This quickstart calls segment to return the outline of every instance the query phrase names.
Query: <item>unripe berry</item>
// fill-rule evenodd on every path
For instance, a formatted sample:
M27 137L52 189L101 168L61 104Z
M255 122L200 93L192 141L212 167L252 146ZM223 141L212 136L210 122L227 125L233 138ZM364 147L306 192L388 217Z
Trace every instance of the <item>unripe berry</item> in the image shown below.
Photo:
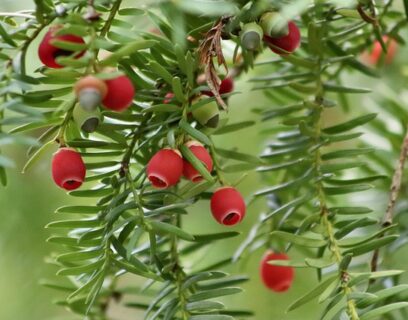
M215 128L218 126L219 120L219 109L218 104L214 101L213 101L209 103L199 107L199 108L193 110L192 113L193 117L203 126L206 126L211 128Z
M228 77L224 79L223 79L220 84L219 93L220 95L229 93L233 91L234 87L234 82L232 78ZM215 95L210 91L203 91L202 93L206 95L211 97Z
M175 95L173 92L168 92L165 96L163 102L164 104L168 104L171 103Z
M127 76L123 75L112 79L106 80L105 81L108 89L107 94L102 102L103 106L109 109L116 111L122 111L128 108L132 103L135 93L135 89L130 79Z
M390 64L392 63L397 52L397 46L398 48L397 42L392 38L387 37L389 36L383 36L383 40L387 46L387 53L384 52L380 43L378 40L374 42L373 48L372 48L371 52L367 52L363 55L363 59L367 61L369 64L376 65L381 61L383 55L385 55L384 59L384 63L386 64Z
M260 270L261 279L266 287L276 292L284 292L288 290L291 286L294 278L294 268L287 266L280 266L268 264L268 261L275 260L289 260L289 258L286 254L282 253L275 253L269 250L264 254L264 255L261 261Z
M56 40L75 43L84 44L85 42L81 37L74 35L69 34L61 35L54 35L60 28L60 26L53 26L49 30L45 35L39 46L38 50L38 54L41 61L45 66L52 68L63 68L63 66L57 63L56 60L58 57L65 56L71 56L74 52L72 51L61 49L53 45L52 41ZM74 57L78 58L82 56L85 52L80 52Z
M260 23L261 26L265 35L271 37L277 38L285 36L287 36L289 32L289 27L287 22L283 17L282 15L277 12L267 12L261 16Z
M85 110L90 111L95 110L100 103L101 103L102 99L106 97L108 89L105 82L93 76L90 75L80 79L74 86L74 91L80 104Z
M263 37L263 32L262 27L255 23L248 23L243 26L240 36L242 46L247 50L253 51L259 49L261 45Z
M230 226L234 225L242 221L245 215L246 211L246 206L244 200L239 192L235 188L231 187L222 187L214 192L211 198L211 210L212 214L216 221L223 225Z
M90 111L84 109L81 105L77 105L74 109L73 113L73 117L75 122L80 130L81 130L88 133L94 132L100 123L102 117L101 112L97 109Z
M162 149L155 154L150 160L147 166L147 176L150 181L154 187L161 189L167 188L171 186L176 185L179 181L182 175L183 171L183 161L181 156L179 152L175 150L171 149Z
M207 150L203 145L196 141L189 141L186 145L195 156L202 162L209 172L211 172L213 168L213 161L210 154ZM203 178L199 172L186 160L184 158L183 163L183 175L189 180L193 182L199 182L203 180Z
M271 50L276 53L280 55L285 55L293 52L299 47L301 38L300 30L294 22L290 21L288 24L289 31L287 35L280 37L270 37L264 34L264 40Z
M72 149L68 148L60 148L54 155L52 161L52 176L55 183L60 187L66 190L73 190L79 188L82 184L85 178L86 170L85 165L82 159L80 154L76 151Z

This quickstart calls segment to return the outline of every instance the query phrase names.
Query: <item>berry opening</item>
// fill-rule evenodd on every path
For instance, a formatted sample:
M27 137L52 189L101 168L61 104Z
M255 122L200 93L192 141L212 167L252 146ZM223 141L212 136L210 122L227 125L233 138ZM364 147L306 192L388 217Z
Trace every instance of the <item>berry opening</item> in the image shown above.
M236 212L231 212L227 214L222 221L223 224L226 225L233 225L239 222L241 218L241 215Z
M281 284L276 286L274 289L274 291L279 292L284 292L288 290L290 288L291 284L289 282L285 282Z
M168 183L166 181L159 177L154 175L149 175L148 177L150 181L153 185L154 186L158 188L166 188L168 187Z
M203 180L203 177L202 176L198 174L198 175L193 176L191 180L191 181L197 183L195 182L199 182Z
M64 189L69 190L73 190L78 188L82 185L82 181L71 179L73 180L68 180L64 181L62 185Z

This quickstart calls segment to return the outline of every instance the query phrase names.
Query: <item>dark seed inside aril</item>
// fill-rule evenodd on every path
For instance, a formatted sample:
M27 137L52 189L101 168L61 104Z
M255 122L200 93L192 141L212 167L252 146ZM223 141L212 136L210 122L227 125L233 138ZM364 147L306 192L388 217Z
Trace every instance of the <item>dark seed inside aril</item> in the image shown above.
M74 51L64 50L63 49L59 49L57 50L53 53L53 57L56 58L63 56L70 56L73 52Z
M91 118L87 120L83 123L83 124L81 128L84 132L90 133L94 132L99 124L99 119L97 118Z
M217 128L219 121L219 116L218 114L216 115L210 119L208 121L206 124L207 127L213 128Z

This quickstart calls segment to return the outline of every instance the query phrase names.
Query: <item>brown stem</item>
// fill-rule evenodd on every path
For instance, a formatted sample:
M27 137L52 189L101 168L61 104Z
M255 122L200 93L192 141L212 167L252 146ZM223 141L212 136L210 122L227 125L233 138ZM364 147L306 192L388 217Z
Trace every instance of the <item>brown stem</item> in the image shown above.
M378 267L379 254L379 250L378 249L374 251L373 256L370 263L371 267L371 272L376 272ZM376 282L374 280L370 280L370 283Z
M392 224L393 218L393 211L401 188L403 172L404 167L408 154L408 128L402 144L401 149L399 160L392 180L390 197L385 216L383 224L387 226Z
M408 155L408 127L401 148L399 160L393 176L390 192L389 200L382 225L382 228L386 228L393 223L393 214L394 210L398 197L401 188L403 172L405 163ZM379 249L376 249L373 255L371 262L371 269L373 272L377 270L378 266L379 253Z
M357 10L363 20L371 24L376 25L378 24L378 19L377 21L376 17L371 16L366 13L362 5L361 4L357 6Z

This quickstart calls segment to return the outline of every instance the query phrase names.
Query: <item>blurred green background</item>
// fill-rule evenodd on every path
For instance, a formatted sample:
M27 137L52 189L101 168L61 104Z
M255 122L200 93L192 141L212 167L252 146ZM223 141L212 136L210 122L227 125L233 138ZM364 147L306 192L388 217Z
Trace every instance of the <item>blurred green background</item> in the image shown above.
M19 174L26 158L25 150L12 148L5 151L15 159L17 164L14 171L9 172L9 187L0 190L0 319L9 320L79 319L51 302L56 299L56 292L39 285L41 279L53 277L56 270L46 263L46 258L54 248L44 241L51 233L43 227L55 217L54 210L61 205L74 203L75 199L66 196L64 192L54 186L51 180L47 157L28 174ZM228 300L236 308L248 308L256 311L256 320L267 320L271 319L282 320L315 320L321 308L315 301L290 314L285 314L284 310L296 298L303 294L317 282L313 271L298 270L293 288L286 294L277 294L264 289L258 278L258 263L263 253L261 249L245 266L239 264L231 267L229 271L236 273L248 273L252 281L244 286L245 292ZM259 93L250 93L245 76L237 83L237 90L243 92L230 100L231 109L230 114L232 122L256 117L250 113L250 108L267 103ZM216 144L226 147L233 145L248 153L257 154L262 150L263 143L262 138L254 127L241 132L216 138ZM208 212L208 204L199 204L188 217L186 226L189 231L201 232L223 230L212 219ZM210 248L206 255L209 265L212 260L218 260L227 254L231 254L238 246L238 241L229 241ZM34 5L28 0L0 0L0 11L11 11L30 8ZM245 235L262 210L262 203L249 207L247 219L238 229ZM261 186L258 175L252 174L239 186L246 196ZM390 68L388 79L390 85L394 85L394 79L406 79L405 68ZM112 319L136 319L132 309ZM406 268L408 259L394 261L394 268ZM385 197L376 200L376 211L382 212ZM39 64L33 52L30 63ZM406 53L400 53L398 58L401 64ZM375 87L378 83L372 82L365 85ZM359 78L350 80L358 82Z

